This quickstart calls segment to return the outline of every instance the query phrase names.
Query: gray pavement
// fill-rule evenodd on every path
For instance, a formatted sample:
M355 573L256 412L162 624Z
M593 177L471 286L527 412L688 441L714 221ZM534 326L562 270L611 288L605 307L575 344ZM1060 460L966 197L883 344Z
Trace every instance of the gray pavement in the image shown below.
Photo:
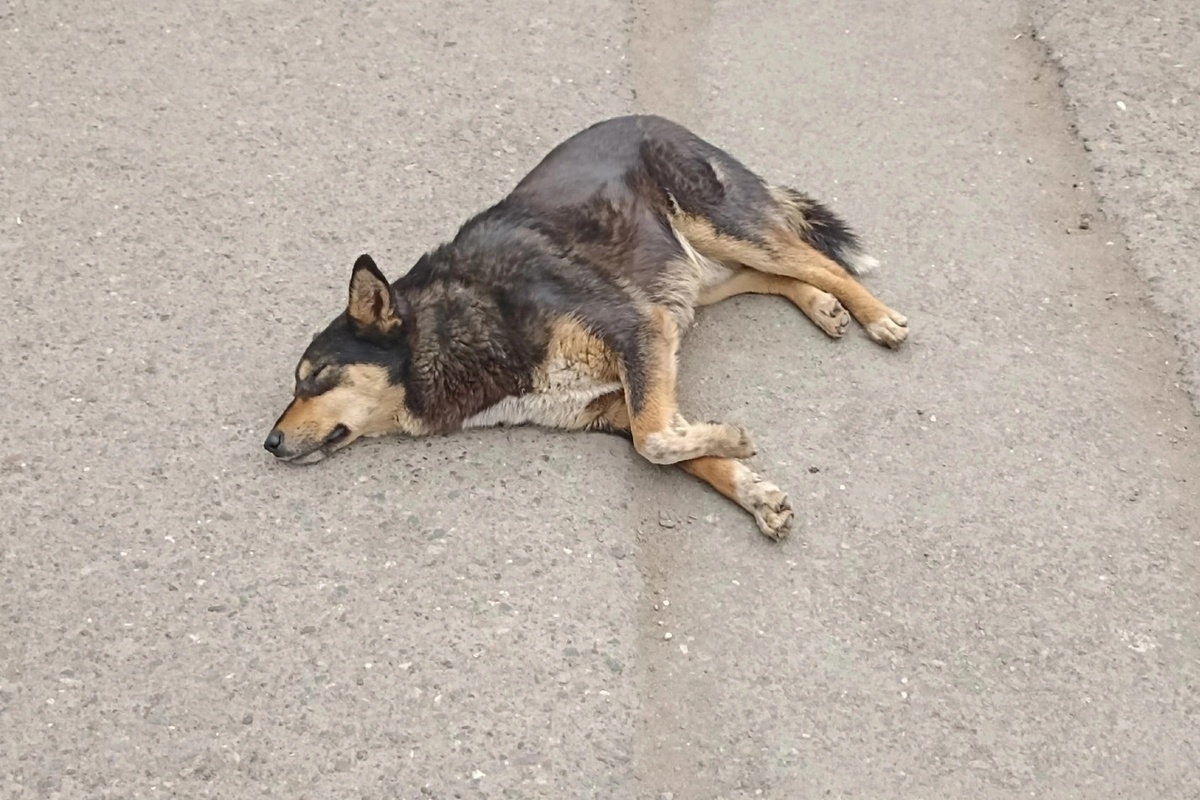
M1192 397L1194 410L1200 415L1200 272L1195 267L1200 246L1200 117L1200 6L1189 0L1038 0L1031 4L1033 28L1049 58L1061 69L1059 76L1072 125L1093 167L1093 183L1102 207L1124 234L1122 245L1143 281L1138 291L1167 315L1182 358L1178 363L1179 380Z
M0 11L0 254L8 279L0 308L0 798L402 798L1193 797L1200 793L1197 598L1200 449L1174 337L1182 323L1154 306L1089 157L1072 137L1057 67L1018 3L721 2L517 3L20 4ZM623 441L524 430L362 444L310 470L273 465L259 444L285 397L298 350L342 301L351 258L367 249L393 274L509 186L557 140L595 119L632 110L665 111L719 142L774 179L798 182L847 214L885 263L870 285L913 321L909 345L888 353L857 334L832 344L782 301L744 297L705 312L684 353L685 405L696 416L743 422L758 434L761 469L790 491L799 516L791 541L769 544L744 515L686 476L639 463Z

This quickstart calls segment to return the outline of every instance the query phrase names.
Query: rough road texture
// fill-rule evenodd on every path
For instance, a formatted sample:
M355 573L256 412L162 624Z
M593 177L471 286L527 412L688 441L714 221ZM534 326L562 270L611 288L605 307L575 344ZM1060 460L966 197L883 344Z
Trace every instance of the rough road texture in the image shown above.
M1154 308L1098 202L1052 67L1017 3L707 2L496 2L151 4L21 4L0 10L0 251L6 280L0 314L0 796L16 798L324 798L1193 797L1200 793L1197 596L1200 453L1170 325ZM339 308L352 258L367 249L394 275L472 211L499 196L555 142L593 119L634 109L667 112L730 148L773 179L797 182L848 214L886 265L871 286L912 319L914 337L895 354L854 335L833 344L781 300L744 297L705 312L684 353L685 405L694 416L743 422L758 434L760 469L791 491L799 521L790 542L768 544L745 515L682 474L641 464L620 439L495 430L427 442L373 441L312 469L280 468L258 444L286 398L293 362L311 333Z
M1200 415L1200 271L1197 267L1200 238L1200 114L1200 7L1189 0L1160 0L1129 3L1121 0L1034 0L1031 10L1036 32L1048 54L1064 70L1060 77L1078 134L1094 169L1094 182L1103 207L1121 227L1131 260L1145 282L1141 292L1169 316L1184 359L1178 372Z

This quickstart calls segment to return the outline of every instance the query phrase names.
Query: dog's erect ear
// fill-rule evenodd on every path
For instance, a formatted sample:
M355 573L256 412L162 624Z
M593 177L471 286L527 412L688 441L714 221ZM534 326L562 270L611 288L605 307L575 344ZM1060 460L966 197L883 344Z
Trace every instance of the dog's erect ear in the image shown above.
M347 312L351 320L361 329L382 332L388 332L398 329L401 323L397 300L389 283L370 256L364 253L355 261L349 287L349 295Z

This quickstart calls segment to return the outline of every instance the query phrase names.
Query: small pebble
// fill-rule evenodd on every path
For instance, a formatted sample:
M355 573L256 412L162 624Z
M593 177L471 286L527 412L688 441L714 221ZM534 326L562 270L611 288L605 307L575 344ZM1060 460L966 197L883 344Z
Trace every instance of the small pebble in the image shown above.
M665 511L660 513L658 523L662 528L674 528L676 524Z
M664 635L664 640L668 641L672 639L674 635L670 632L666 632Z

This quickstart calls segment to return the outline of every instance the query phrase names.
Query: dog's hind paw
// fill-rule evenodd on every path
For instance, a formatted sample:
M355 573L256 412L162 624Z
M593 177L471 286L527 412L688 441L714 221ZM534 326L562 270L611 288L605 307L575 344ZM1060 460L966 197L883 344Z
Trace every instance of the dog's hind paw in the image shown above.
M907 317L897 312L888 310L888 315L864 326L869 337L877 343L892 348L896 348L906 340L909 332Z

